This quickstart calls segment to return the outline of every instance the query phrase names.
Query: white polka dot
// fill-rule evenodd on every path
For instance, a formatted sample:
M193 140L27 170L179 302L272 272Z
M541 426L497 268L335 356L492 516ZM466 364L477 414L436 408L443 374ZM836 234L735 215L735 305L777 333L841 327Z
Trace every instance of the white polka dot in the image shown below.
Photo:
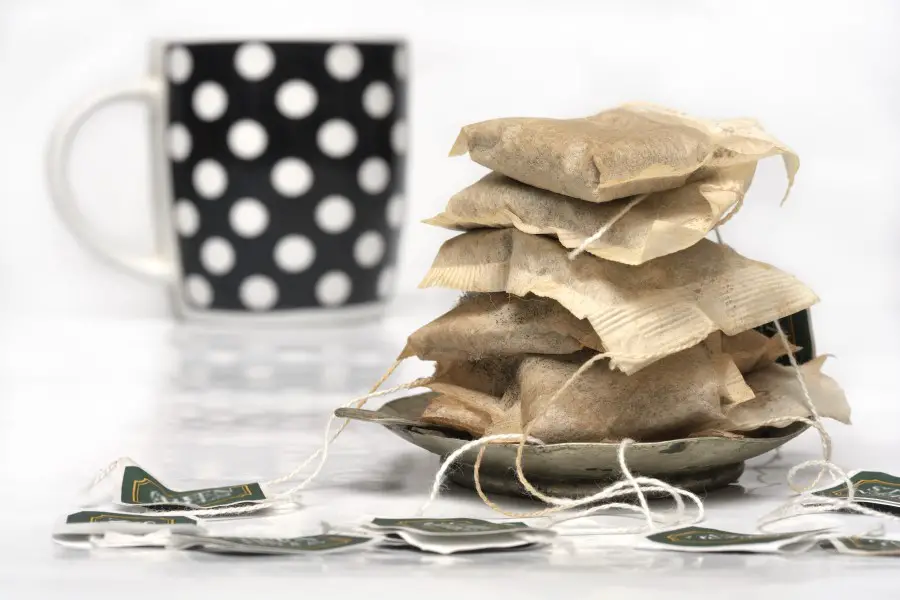
M175 83L183 83L189 78L192 72L193 64L192 56L188 50L181 46L175 46L170 49L166 58L166 69L170 80Z
M355 217L355 208L351 201L345 197L338 195L331 195L324 198L316 207L314 216L316 223L321 230L327 233L334 234L341 233L347 230L351 225Z
M317 282L315 288L315 294L318 301L321 305L328 306L334 306L342 304L349 298L352 287L352 283L350 278L345 272L335 270L325 273Z
M235 156L243 159L250 160L258 157L265 151L268 141L268 137L264 128L256 121L248 119L242 119L233 124L230 128L227 135L227 142L230 149Z
M193 172L193 185L198 194L208 199L214 199L220 197L224 192L227 186L227 173L220 163L211 159L204 159L197 163Z
M406 47L400 47L395 50L393 58L393 66L395 75L397 78L402 80L406 78L408 70L408 55Z
M222 275L227 273L233 268L235 260L235 253L230 243L223 238L216 236L208 239L201 245L200 252L200 261L207 272L216 275Z
M175 161L180 162L186 159L190 154L192 146L192 140L188 130L182 123L174 123L169 126L167 133L167 141L169 156Z
M331 47L327 52L325 60L326 69L333 78L342 81L350 80L356 77L362 69L362 56L359 50L355 46L348 44L340 44Z
M406 154L407 146L407 127L405 121L401 120L397 120L393 125L391 129L391 145L395 154L400 155Z
M342 119L333 119L326 122L319 128L317 136L317 142L320 149L324 154L333 158L340 158L345 157L351 153L356 146L357 138L356 131L350 123Z
M360 235L355 242L353 251L356 262L363 268L370 268L378 264L384 256L385 248L385 242L383 236L376 231L367 231Z
M251 275L242 281L238 290L240 299L243 305L252 310L259 311L267 310L274 306L278 299L278 289L276 285L270 278L263 275Z
M200 275L192 274L185 277L185 289L188 302L193 305L199 307L208 307L212 302L214 294L211 286L207 280Z
M384 268L378 276L377 285L377 295L382 298L383 298L391 294L394 288L395 271L393 267L388 266Z
M174 209L174 218L176 230L182 237L191 237L198 231L200 223L199 213L194 204L187 200L183 199L179 199L176 203Z
M307 237L300 235L289 235L284 237L276 243L274 250L274 259L277 265L283 270L290 273L298 273L307 269L312 265L316 254L315 246Z
M213 121L221 117L224 113L228 104L228 97L223 87L215 82L207 81L202 83L195 89L192 100L192 103L195 114L201 119L207 121Z
M274 165L271 175L271 182L276 191L285 197L297 197L308 191L313 182L313 173L307 163L297 158L283 158Z
M404 209L405 209L403 196L398 194L393 196L387 203L386 212L386 220L389 226L395 229L401 227L404 217Z
M312 113L317 104L318 96L315 88L305 80L289 80L278 88L275 98L276 107L282 115L288 118L297 119L305 117Z
M235 68L240 75L247 80L256 81L263 79L270 74L274 66L275 59L272 51L266 44L258 43L247 43L240 46L235 54Z
M269 215L265 206L258 199L248 197L237 200L232 207L229 214L230 225L235 232L241 236L247 238L253 238L258 236L267 228L269 221Z
M370 117L379 119L383 118L389 114L393 106L393 94L390 87L385 83L380 81L376 81L368 85L363 92L362 103L365 110Z
M365 160L360 167L358 173L358 184L363 191L369 194L377 194L385 190L390 180L390 170L388 164L384 159L377 157L370 157Z

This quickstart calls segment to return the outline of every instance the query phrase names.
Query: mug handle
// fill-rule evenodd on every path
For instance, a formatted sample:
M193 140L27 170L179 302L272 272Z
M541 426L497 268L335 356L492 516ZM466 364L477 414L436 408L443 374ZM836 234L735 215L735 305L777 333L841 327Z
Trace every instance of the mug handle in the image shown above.
M162 105L162 84L157 80L148 78L128 86L105 90L90 96L74 107L58 121L50 136L47 158L47 174L51 198L58 213L80 243L99 257L114 266L134 274L157 281L171 281L175 274L174 262L158 250L150 255L138 254L120 245L109 237L96 230L78 206L69 175L72 146L81 128L97 112L108 105L122 101L142 101L154 114Z

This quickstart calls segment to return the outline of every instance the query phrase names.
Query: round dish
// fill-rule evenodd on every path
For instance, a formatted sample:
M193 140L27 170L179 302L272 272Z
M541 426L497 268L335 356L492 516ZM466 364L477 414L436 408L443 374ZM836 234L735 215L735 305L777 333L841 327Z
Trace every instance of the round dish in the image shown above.
M694 491L704 491L722 487L737 480L743 470L744 461L778 448L803 432L807 426L799 423L785 428L768 430L765 436L737 439L714 437L700 437L649 443L636 443L628 448L626 457L632 473L654 477ZM598 492L598 487L619 479L616 443L561 443L542 446L529 445L525 448L523 466L526 476L537 488L550 494L580 496ZM426 393L401 398L387 403L378 411L340 409L335 412L338 416L381 424L402 438L443 458L469 441L465 434L423 423L419 419L432 394ZM491 445L484 455L481 471L482 488L487 492L515 495L525 495L514 474L516 445ZM458 462L460 468L451 470L450 479L467 487L473 487L473 467L478 451L474 450L463 455Z

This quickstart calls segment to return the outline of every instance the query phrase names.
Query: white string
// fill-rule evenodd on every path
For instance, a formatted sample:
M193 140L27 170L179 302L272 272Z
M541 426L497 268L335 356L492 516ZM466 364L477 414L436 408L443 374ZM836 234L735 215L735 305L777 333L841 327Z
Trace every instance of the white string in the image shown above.
M641 194L635 196L617 213L606 223L601 227L592 235L586 239L576 248L568 253L568 259L573 260L589 248L588 247L604 235L623 217L635 206L646 198L650 194Z
M345 418L341 427L331 436L331 428L338 417L332 413L326 425L323 445L287 475L262 483L263 486L272 486L292 480L308 466L312 461L321 456L319 463L313 472L297 485L287 490L271 496L265 500L256 503L239 506L226 506L197 509L165 511L166 516L217 517L229 517L253 513L275 506L291 502L292 497L315 479L325 467L330 446L351 421ZM410 382L379 391L375 391L350 401L343 407L361 407L370 399L423 385L429 379L417 379ZM116 461L105 468L95 480L95 484L113 472L120 461Z
M697 495L654 478L644 477L635 477L628 468L625 459L625 451L634 441L626 438L618 446L617 457L624 480L612 484L595 494L580 498L559 498L547 496L545 501L555 506L537 512L533 516L542 516L581 506L628 495L638 495L639 506L622 503L613 503L595 506L552 522L554 524L590 516L598 512L618 508L640 513L645 517L646 525L639 528L612 528L604 530L604 533L635 533L655 529L657 520L645 497L646 492L669 494L676 501L675 523L690 525L704 520L705 511L702 501ZM492 443L510 441L522 441L522 434L496 434L471 441L465 444L445 458L435 477L429 497L417 511L417 515L422 515L437 498L441 491L447 473L453 464L467 453L475 449ZM690 499L698 509L696 515L685 523L685 505L682 497ZM544 445L542 441L529 436L525 438L526 442Z
M421 516L439 496L448 471L462 456L471 450L498 441L519 441L524 437L520 434L496 434L473 440L463 445L445 458L436 474L428 499L424 502L416 512L416 516ZM543 445L541 440L529 436L524 439L527 442Z

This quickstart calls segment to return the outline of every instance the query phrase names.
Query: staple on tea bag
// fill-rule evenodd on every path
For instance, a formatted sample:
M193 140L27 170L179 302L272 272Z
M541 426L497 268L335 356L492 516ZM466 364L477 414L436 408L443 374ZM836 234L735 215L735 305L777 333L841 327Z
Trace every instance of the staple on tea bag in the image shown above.
M814 293L795 278L767 264L745 258L727 246L704 240L682 251L639 266L628 266L586 255L569 260L563 247L549 238L525 234L514 229L468 231L444 243L420 287L442 286L467 291L495 292L504 291L521 296L531 293L555 299L577 317L587 319L612 357L611 366L630 374L661 358L700 343L716 330L733 335L807 308L818 300Z
M756 394L756 398L725 411L725 416L728 420L727 431L750 431L777 422L779 427L784 427L795 421L806 421L811 416L810 411L801 401L802 393L797 375L792 368L773 364L747 375L747 381ZM845 424L850 424L850 408L843 391L835 381L820 371L827 357L821 356L799 367L814 405L820 416L834 419Z
M583 250L598 257L631 265L639 265L652 259L687 248L705 237L730 209L741 202L755 172L756 162L726 168L700 171L687 183L679 188L652 193L633 206L599 238L586 245ZM488 227L500 228L513 227L526 233L554 235L567 249L581 248L594 233L610 223L631 199L622 199L599 204L590 203L524 184L495 172L488 175L454 195L442 212L424 223L451 229L464 230Z
M490 356L511 356L525 354L569 354L585 347L601 350L600 341L588 322L577 318L552 299L531 295L525 298L499 293L466 293L454 308L411 334L399 359L415 356L423 360L467 360Z
M634 103L621 106L589 117L576 119L518 118L495 119L465 126L451 149L451 156L468 152L472 160L521 182L546 190L592 202L603 202L634 195L682 187L699 169L725 167L753 163L769 156L782 155L788 176L788 192L799 167L799 158L787 147L764 131L756 121L749 119L718 121L700 119L654 105Z

